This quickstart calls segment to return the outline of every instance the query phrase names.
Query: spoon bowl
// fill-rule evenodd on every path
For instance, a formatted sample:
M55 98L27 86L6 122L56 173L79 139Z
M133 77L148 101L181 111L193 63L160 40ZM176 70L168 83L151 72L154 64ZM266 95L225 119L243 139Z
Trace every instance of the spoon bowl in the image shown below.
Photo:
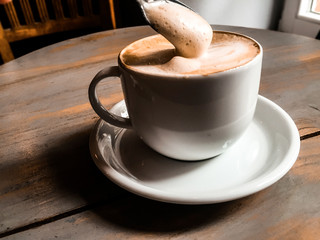
M177 0L137 0L141 6L142 11L145 18L151 27L173 44L176 50L176 55L187 58L196 58L202 56L208 49L211 43L213 34L211 26L209 25L207 21L189 7Z
M147 15L145 10L145 6L148 4L150 4L158 2L164 2L168 3L170 2L179 4L193 11L194 11L193 9L182 2L177 0L136 0L140 6L144 17L147 22L153 29L157 31L154 26L150 21Z

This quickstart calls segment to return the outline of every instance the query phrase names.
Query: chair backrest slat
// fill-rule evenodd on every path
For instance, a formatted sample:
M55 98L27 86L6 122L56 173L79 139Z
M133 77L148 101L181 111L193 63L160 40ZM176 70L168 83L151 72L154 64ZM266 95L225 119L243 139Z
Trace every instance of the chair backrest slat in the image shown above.
M79 16L78 12L78 8L76 0L69 0L67 1L70 15L71 18L75 18Z
M15 0L0 7L5 9L6 14L0 16L0 54L3 61L6 62L13 59L13 55L9 43L33 37L60 32L84 29L92 29L99 27L102 29L109 29L116 28L116 21L114 5L114 2L119 0L34 0ZM23 14L23 16L18 16L19 12ZM3 19L3 26L1 22Z
M4 5L5 10L7 15L12 28L16 28L20 27L20 22L17 15L15 8L13 4L13 2L9 2L8 4Z
M55 14L56 19L59 20L64 18L64 14L63 9L61 2L61 0L52 0L53 9Z
M116 24L116 18L115 9L114 2L113 0L109 0L110 12L112 25L114 29L117 27Z
M39 16L42 23L43 21L43 23L48 21L49 20L49 16L47 8L45 1L46 0L36 0L37 10L38 8Z
M31 25L35 23L34 17L32 11L29 1L30 0L20 0L20 3L25 20L27 25Z
M93 3L89 0L83 0L82 3L83 4L84 16L89 16L93 15L92 4Z

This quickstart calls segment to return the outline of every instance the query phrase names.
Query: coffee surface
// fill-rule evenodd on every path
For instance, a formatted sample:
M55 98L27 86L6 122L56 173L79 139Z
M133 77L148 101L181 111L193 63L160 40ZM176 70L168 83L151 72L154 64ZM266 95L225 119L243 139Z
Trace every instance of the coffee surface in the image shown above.
M218 72L226 71L246 64L256 57L259 53L260 49L256 42L244 36L233 33L214 31L212 41L207 52L198 58L186 58L179 56L174 46L166 39L160 35L156 35L139 40L126 47L120 54L121 61L129 68L139 72L143 72L151 74L172 75L191 75L195 74L206 75Z

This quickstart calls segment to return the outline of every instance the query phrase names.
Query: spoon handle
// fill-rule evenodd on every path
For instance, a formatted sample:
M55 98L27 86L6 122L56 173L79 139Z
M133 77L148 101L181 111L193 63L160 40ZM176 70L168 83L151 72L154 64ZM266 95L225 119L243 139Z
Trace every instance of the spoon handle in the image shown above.
M183 6L189 9L194 12L194 10L182 2L178 0L136 0L140 6L141 8L142 13L144 18L147 22L153 29L157 31L151 22L150 22L148 17L145 11L145 5L148 4L152 3L157 2L163 1L167 3L172 2Z
M182 2L178 0L136 0L139 4L143 6L144 3L149 3L163 1L167 2L171 2L179 4L193 11L193 9L189 7L189 6Z
M166 0L164 1L170 2L170 1L181 5L193 11L195 11L193 9L184 3L180 1L176 0L172 0L168 1L170 0Z

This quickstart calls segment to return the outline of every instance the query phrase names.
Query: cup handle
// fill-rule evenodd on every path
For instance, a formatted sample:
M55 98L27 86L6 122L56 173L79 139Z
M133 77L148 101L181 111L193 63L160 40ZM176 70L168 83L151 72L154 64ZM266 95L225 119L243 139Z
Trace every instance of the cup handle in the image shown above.
M119 77L120 79L120 74L119 67L115 66L111 66L113 67L108 67L98 72L91 82L89 88L88 93L90 102L92 107L95 111L102 119L111 124L118 127L125 128L132 128L131 120L128 118L124 118L120 116L114 114L108 111L101 103L99 99L97 94L96 87L100 81L106 78L111 77Z

